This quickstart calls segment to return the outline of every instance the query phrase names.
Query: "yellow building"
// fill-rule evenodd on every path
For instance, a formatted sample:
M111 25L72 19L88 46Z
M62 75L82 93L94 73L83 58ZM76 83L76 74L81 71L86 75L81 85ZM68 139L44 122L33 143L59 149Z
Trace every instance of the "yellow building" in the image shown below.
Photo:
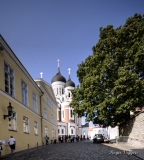
M49 136L50 140L52 140L57 137L57 123L56 119L57 115L57 104L50 85L45 82L45 81L41 79L34 81L30 74L28 72L19 60L5 41L1 35L0 36L0 94L0 140L4 143L3 148L2 155L9 154L10 152L8 144L8 139L12 136L16 139L16 152L19 151L24 150L28 148L28 146L31 148L36 147L36 145L41 145L46 142L44 138L46 134ZM13 107L11 112L11 106Z

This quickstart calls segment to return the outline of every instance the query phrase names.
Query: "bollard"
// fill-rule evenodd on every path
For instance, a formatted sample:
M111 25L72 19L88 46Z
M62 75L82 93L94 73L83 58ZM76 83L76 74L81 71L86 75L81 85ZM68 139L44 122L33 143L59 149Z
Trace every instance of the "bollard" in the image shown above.
M37 143L37 151L38 149L38 141Z
M29 151L29 143L28 145L28 153Z

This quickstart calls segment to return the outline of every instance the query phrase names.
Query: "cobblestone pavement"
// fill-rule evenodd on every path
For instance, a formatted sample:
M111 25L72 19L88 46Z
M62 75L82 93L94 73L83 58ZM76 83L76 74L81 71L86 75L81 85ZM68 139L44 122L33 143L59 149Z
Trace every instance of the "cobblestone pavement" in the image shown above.
M127 155L129 154L124 154L123 151L106 145L100 144L94 144L90 141L86 141L87 142L64 143L56 144L51 144L40 149L27 153L20 155L18 155L16 154L8 158L8 157L5 159L16 160L139 160L139 158L133 155L129 156Z

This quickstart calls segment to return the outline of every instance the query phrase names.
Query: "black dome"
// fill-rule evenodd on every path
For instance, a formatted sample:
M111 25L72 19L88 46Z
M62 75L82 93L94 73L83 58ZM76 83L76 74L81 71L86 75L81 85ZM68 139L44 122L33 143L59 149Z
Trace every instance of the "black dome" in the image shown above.
M58 81L60 81L66 83L66 79L62 76L60 72L59 72L52 78L51 83Z
M72 82L70 78L66 83L65 86L65 88L69 86L74 87L75 87L75 83L73 81Z

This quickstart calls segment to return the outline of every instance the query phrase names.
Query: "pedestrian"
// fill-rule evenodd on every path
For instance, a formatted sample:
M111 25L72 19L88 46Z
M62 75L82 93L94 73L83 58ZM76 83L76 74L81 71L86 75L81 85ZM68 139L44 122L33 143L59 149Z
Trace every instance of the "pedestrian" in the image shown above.
M0 139L0 160L1 160L2 153L1 155L1 153L3 149L2 146L3 143L2 143Z
M15 149L16 142L14 138L12 137L14 136L10 136L10 138L8 142L9 145L11 150L11 153L12 155Z
M63 136L61 136L61 143L63 143Z
M73 136L71 134L70 140L72 144L73 141Z
M45 138L46 142L46 145L48 145L49 136L48 138L47 134Z

